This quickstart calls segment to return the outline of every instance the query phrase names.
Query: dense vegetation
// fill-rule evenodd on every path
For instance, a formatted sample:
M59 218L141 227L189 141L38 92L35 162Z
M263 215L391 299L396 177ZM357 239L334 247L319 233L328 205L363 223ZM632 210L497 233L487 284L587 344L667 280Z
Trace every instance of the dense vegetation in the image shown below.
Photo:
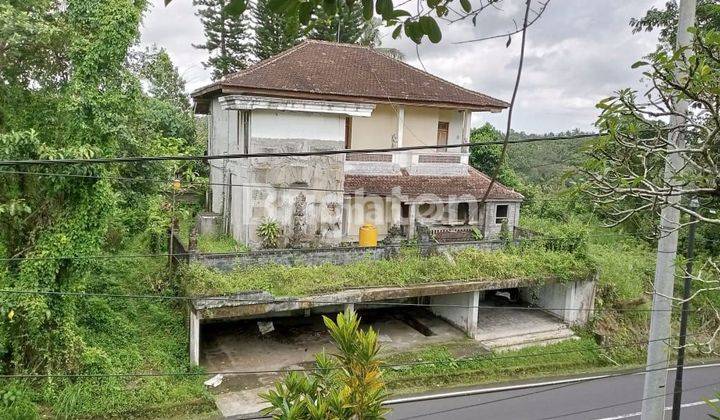
M367 260L342 266L327 264L316 266L303 266L289 267L277 265L265 265L248 268L239 268L229 273L222 273L197 264L190 266L183 277L183 287L193 296L230 294L243 291L266 290L278 296L301 296L356 287L385 286L407 286L442 281L499 281L507 279L521 279L533 282L549 279L564 281L589 278L594 269L584 256L570 252L549 250L532 244L520 248L510 247L504 251L482 251L469 248L456 253L450 259L446 256L420 257L415 250L409 250L402 256L396 259L375 261Z

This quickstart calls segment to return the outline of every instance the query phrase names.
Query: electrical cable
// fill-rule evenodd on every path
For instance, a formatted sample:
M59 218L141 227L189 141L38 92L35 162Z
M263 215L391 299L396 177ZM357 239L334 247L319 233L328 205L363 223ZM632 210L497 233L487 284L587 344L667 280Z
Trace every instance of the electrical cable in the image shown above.
M114 377L144 377L167 376L183 376L234 375L245 375L278 374L294 372L307 372L330 369L344 369L341 367L333 368L296 368L277 370L260 370L246 371L232 370L222 371L168 372L136 372L112 373L66 374L61 373L55 374L0 374L0 379L31 378L48 378L52 377L69 378L91 378ZM580 353L627 346L633 344L643 345L649 342L646 340L634 342L602 346L597 346L549 352L541 352L525 354L507 355L499 355L493 354L489 356L471 359L462 359L435 361L422 361L388 364L382 364L383 369L420 366L453 364L473 362L538 357L571 353ZM655 340L667 342L673 337Z
M347 149L318 151L294 152L254 153L194 156L190 155L160 156L141 156L76 159L72 158L66 159L34 159L0 160L0 166L27 165L79 164L99 164L145 162L170 161L203 161L233 159L267 158L282 157L298 157L325 156L347 154L386 153L419 150L436 150L469 147L479 147L505 144L503 141L489 141L480 143L464 143L441 145L406 146L393 148ZM602 134L592 133L587 134L519 139L506 144L516 144L539 142L590 138L602 136Z

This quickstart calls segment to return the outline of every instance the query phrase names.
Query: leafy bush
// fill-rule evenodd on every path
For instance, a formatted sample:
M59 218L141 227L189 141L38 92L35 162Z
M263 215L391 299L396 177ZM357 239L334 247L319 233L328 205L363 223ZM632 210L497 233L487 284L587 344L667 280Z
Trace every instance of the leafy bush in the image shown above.
M339 353L329 356L323 352L316 355L315 370L309 375L302 375L296 372L291 373L275 384L275 388L260 396L272 406L264 410L264 414L271 414L276 419L380 419L390 410L381 406L387 395L380 368L381 362L378 358L379 346L377 333L371 328L366 331L360 330L360 321L352 309L337 315L336 323L324 315L323 320Z
M0 387L0 417L15 420L22 420L39 419L40 417L37 406L33 401L33 393L30 389L23 385L18 383L10 383L9 385Z
M262 240L264 248L276 248L278 245L278 241L281 231L279 223L275 220L266 218L257 228L257 233Z
M544 219L529 217L523 217L521 221L522 226L540 234L527 240L550 251L574 253L578 255L586 255L588 250L588 226L576 220L569 220L563 223L555 220Z

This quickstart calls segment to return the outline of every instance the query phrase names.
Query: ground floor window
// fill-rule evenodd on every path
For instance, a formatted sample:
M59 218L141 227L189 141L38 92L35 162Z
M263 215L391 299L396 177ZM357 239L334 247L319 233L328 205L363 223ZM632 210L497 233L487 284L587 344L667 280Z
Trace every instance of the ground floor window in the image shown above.
M502 224L502 223L507 221L508 217L508 205L497 205L496 208L495 223L498 224Z

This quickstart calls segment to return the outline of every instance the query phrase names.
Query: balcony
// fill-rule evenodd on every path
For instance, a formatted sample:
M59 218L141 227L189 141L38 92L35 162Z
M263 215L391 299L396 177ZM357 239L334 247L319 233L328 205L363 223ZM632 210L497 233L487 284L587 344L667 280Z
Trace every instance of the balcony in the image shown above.
M468 174L469 153L459 152L414 151L399 151L397 152L375 153L358 153L348 154L345 159L345 173L359 175L400 175L403 170L410 175L441 176L463 176Z

